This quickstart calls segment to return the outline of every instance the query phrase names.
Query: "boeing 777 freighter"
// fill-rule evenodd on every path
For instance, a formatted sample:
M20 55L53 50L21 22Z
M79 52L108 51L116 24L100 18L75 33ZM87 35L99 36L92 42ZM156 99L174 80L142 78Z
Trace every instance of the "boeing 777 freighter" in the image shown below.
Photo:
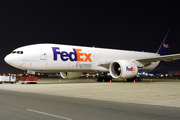
M180 58L180 54L173 54L169 55L170 44L171 38L171 32L169 31L162 43L157 53L140 52L123 50L105 49L101 48L87 47L69 45L55 44L38 44L30 45L18 48L14 50L8 55L5 58L6 63L10 64L10 65L20 69L32 72L55 73L60 72L61 78L77 78L81 76L83 72L103 72L106 78L107 74L105 73L109 73L113 79L120 79L127 80L135 77L138 72L147 71L151 71L164 65ZM105 78L99 78L99 82L100 81Z

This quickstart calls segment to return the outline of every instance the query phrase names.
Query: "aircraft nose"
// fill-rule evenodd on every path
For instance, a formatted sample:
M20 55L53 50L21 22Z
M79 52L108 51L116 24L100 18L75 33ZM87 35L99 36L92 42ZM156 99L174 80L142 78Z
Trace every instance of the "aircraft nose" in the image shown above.
M4 59L5 62L9 64L11 64L12 61L10 60L12 60L10 55L7 55Z

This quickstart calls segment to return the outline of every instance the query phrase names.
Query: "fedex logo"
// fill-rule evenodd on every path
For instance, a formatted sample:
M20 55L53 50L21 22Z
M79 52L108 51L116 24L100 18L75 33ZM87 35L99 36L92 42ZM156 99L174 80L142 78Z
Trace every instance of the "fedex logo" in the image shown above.
M135 71L135 68L133 67L128 68L128 65L126 68L126 71Z
M91 57L91 53L86 54L88 53L83 53L81 49L73 49L73 51L68 53L69 52L64 51L60 51L60 48L58 47L52 47L54 58L55 61L57 61L57 57L59 54L62 61L66 61L69 60L73 62L73 61L88 62L86 61L92 62L91 58L89 57Z
M170 45L168 44L163 43L164 48L170 48Z

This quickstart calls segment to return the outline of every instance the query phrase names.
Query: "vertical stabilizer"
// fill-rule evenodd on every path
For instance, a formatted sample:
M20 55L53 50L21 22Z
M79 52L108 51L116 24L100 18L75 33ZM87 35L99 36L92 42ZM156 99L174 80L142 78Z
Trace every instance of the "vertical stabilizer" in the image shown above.
M162 43L160 47L157 52L159 54L162 56L164 55L168 55L170 50L171 42L172 36L172 32L173 31L169 30Z

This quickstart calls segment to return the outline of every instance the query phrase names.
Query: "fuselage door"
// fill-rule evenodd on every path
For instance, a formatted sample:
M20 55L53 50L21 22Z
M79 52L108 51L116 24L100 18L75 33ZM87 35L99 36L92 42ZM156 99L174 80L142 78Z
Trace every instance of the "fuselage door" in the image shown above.
M47 59L46 50L44 49L40 49L40 60L46 60Z

